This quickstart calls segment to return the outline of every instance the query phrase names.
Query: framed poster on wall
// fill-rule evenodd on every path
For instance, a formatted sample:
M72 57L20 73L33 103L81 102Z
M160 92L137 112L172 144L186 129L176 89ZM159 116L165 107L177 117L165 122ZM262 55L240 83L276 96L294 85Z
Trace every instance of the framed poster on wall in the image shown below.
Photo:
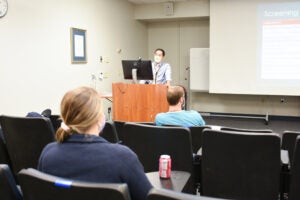
M72 64L81 63L87 63L86 43L86 30L75 28L71 28L71 60Z

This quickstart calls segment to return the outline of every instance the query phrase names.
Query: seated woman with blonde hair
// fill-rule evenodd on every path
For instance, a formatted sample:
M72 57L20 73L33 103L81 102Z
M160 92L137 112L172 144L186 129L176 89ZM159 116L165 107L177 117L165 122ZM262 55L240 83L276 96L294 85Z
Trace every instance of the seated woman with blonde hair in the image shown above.
M43 172L53 175L74 180L104 183L127 183L130 192L131 198L135 200L140 199L145 199L149 191L152 187L144 172L143 167L138 159L136 154L127 147L122 145L109 143L103 138L99 134L105 125L105 118L102 109L101 97L94 89L86 87L82 87L66 92L61 103L61 112L62 124L56 134L57 142L51 143L44 148L39 160L38 169Z

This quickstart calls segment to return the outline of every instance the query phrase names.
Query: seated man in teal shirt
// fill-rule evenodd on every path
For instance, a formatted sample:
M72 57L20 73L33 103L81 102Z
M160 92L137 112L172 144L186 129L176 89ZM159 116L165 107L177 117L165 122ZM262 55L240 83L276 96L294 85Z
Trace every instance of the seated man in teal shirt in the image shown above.
M161 113L157 114L155 120L155 124L159 126L168 125L176 125L185 127L196 126L201 126L205 125L205 122L199 113L195 111L190 111L182 110L183 105L184 106L185 102L184 95L184 91L182 87L178 86L172 86L168 88L167 95L167 100L169 104L169 111L165 113Z

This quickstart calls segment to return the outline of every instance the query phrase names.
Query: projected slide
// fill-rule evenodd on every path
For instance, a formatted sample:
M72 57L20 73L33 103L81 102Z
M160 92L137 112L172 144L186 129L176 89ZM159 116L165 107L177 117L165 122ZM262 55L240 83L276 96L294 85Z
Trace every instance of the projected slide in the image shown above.
M300 3L281 3L279 4L270 4L262 5L259 10L260 14L259 20L261 28L260 33L261 37L260 42L261 42L260 49L260 69L260 78L264 80L288 80L295 81L300 80Z

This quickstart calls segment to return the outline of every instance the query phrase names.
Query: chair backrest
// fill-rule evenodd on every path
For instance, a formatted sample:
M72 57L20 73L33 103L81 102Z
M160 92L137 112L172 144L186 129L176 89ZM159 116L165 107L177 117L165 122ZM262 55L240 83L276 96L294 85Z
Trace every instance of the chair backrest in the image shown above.
M294 156L293 162L291 166L291 176L290 189L288 197L289 200L299 200L300 198L300 136L297 136L296 140L295 141L295 148L293 156Z
M55 133L58 129L59 128L60 128L62 120L61 120L59 115L50 115L50 119Z
M172 162L172 170L178 170L190 172L192 173L192 167L193 159L191 143L191 138L189 129L180 127L167 127L147 125L142 124L130 123L125 123L123 130L124 139L123 144L131 148L138 156L140 160L144 167L145 172L158 171L158 166L160 155L167 154L171 156Z
M150 125L155 126L157 125L153 122L135 122L135 123L139 124Z
M271 133L274 132L270 129L243 129L239 128L227 127L221 127L220 130L225 131L231 131L240 132L255 133Z
M2 134L2 130L0 126L0 132L1 130L0 137L0 164L6 164L10 166L10 161L6 145Z
M12 173L8 165L4 164L0 164L0 199L3 200L20 200L22 199L22 195L18 188Z
M291 164L292 164L294 156L294 152L297 135L298 137L300 134L300 132L292 131L284 131L283 135L282 136L282 144L281 148L284 150L287 150L289 155L289 160Z
M24 168L37 168L39 157L45 145L49 143L54 141L54 131L50 119L46 118L36 118L16 117L4 116L0 116L0 121L6 143L7 148L9 156L15 177L19 171Z
M124 139L123 132L124 134L124 132L123 128L126 122L124 121L113 121L115 126L119 141L119 143L123 141ZM136 122L134 123L140 124L151 125L155 125L155 123L153 122Z
M127 184L113 184L95 183L79 182L65 179L43 173L38 171L34 169L24 169L19 172L19 176L20 184L23 194L24 200L61 200L70 199L74 200L91 199L102 199L125 200L130 200Z
M212 128L209 126L196 126L192 127L189 127L191 133L191 137L193 153L197 153L198 151L202 146L202 134L204 133L202 133L204 129L208 128L208 129Z
M207 197L199 196L177 192L170 190L162 189L158 189L154 188L150 190L147 197L147 200L213 200L217 198L213 198Z
M123 141L123 137L124 139L123 135L124 131L123 130L124 124L127 122L123 121L114 121L114 123L117 133L119 140L119 141Z
M195 177L193 167L193 156L191 142L191 138L189 129L181 127L164 127L160 126L148 125L137 123L125 123L123 130L123 144L127 146L133 150L137 155L139 159L144 167L145 172L151 172L159 170L159 161L160 155L167 154L171 156L172 164L172 170L185 171L190 173L191 175L186 185L184 186L183 191L189 193L195 193Z
M112 143L115 143L119 142L119 141L117 133L114 122L112 121L106 121L105 127L104 128L100 134L100 136L104 138L108 141Z
M202 188L204 196L208 196L233 199L278 199L281 164L280 153L280 138L278 135L270 133L250 133L210 130L205 129L203 133L202 160Z

